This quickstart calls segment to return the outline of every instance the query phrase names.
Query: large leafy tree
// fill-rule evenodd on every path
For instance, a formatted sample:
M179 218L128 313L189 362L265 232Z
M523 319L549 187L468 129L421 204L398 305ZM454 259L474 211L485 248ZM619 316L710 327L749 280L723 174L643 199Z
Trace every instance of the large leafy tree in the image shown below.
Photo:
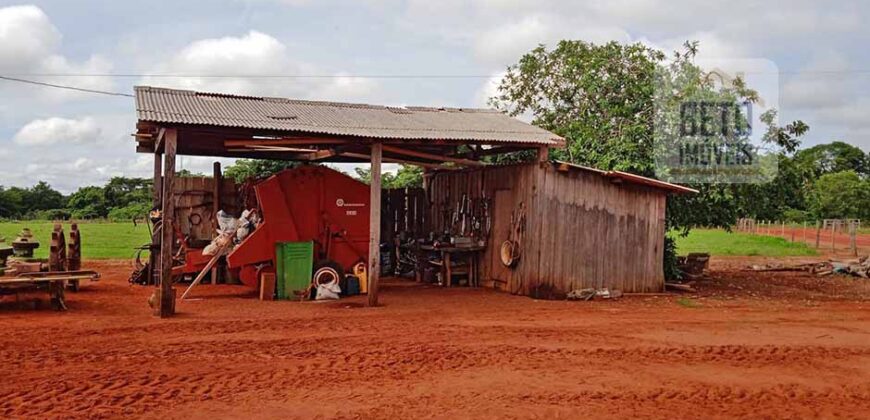
M797 164L809 171L812 177L816 178L826 174L851 170L863 178L870 178L870 155L866 154L859 148L841 141L835 141L831 143L819 145L797 152L794 157Z
M517 64L509 67L499 87L499 94L491 99L491 104L513 116L529 114L533 117L533 124L543 127L567 139L567 149L553 151L553 157L581 164L648 175L653 173L652 141L654 81L656 70L666 56L662 53L639 44L625 45L614 42L603 45L596 45L580 41L560 41L552 51L540 46L523 56Z
M73 217L86 219L95 218L106 217L109 211L109 207L105 195L105 188L96 186L86 186L79 189L69 196L67 207Z
M64 197L61 193L53 189L46 181L40 181L35 185L27 190L25 206L28 211L34 211L54 209L59 209L65 207L65 201Z
M816 180L809 195L811 213L818 218L851 218L870 219L870 180L863 179L853 170L824 174Z

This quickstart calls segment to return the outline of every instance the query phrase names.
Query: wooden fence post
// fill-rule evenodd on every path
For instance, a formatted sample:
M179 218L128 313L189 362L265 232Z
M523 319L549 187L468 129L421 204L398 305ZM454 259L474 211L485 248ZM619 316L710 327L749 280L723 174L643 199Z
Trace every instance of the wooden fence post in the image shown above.
M822 226L821 221L817 221L817 229L816 236L815 247L817 250L820 246L820 238Z
M857 248L857 224L853 222L849 224L850 246L850 248L852 255L857 257L858 253Z

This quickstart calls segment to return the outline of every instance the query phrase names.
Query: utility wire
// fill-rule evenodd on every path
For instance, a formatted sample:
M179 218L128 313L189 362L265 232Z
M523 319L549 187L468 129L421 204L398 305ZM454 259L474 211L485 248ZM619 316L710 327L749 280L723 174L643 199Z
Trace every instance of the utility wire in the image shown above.
M61 85L30 80L4 76L0 75L0 79L15 82L35 85L54 88L70 90L88 93L116 96L129 97L134 97L134 95L126 93L114 92L99 90L78 87L65 85Z

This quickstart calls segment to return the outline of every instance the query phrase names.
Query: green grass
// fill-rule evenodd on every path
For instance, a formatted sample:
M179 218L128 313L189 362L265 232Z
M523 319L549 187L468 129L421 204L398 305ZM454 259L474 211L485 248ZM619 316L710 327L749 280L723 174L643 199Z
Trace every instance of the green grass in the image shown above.
M676 300L676 303L681 306L687 308L700 308L701 306L699 303L692 299L685 297L680 297L680 298Z
M694 229L686 238L675 234L677 245L677 254L682 255L694 252L704 252L714 255L737 256L762 256L771 257L794 256L809 256L816 255L815 250L799 242L793 243L786 239L778 237L754 235L733 232L729 233L723 230L701 229Z
M148 228L143 224L134 227L131 222L121 222L117 223L107 222L79 222L79 228L82 238L82 257L86 259L124 259L131 258L134 254L134 248L149 242ZM33 232L34 238L40 242L40 247L36 249L35 258L48 258L53 222L43 221L24 221L22 222L0 222L0 236L6 237L6 246L11 246L11 242L15 239L22 228L27 227ZM69 236L70 223L63 223L64 229L67 240Z

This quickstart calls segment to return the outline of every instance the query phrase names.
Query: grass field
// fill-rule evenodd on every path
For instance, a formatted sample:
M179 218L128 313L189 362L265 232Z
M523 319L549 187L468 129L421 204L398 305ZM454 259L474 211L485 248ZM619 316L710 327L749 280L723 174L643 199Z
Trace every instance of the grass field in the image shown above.
M752 235L741 233L729 233L723 230L695 229L686 237L675 235L677 242L677 251L680 256L692 252L706 252L713 255L750 256L766 256L770 257L791 256L807 256L816 255L815 250L801 243L794 243L779 237Z
M707 252L714 255L755 256L797 256L816 255L815 250L800 243L793 243L778 237L748 235L740 233L730 233L720 230L695 229L686 237L677 236L678 253L682 255L692 252ZM122 223L100 222L88 223L79 223L83 242L82 250L83 258L90 259L124 259L133 257L135 248L148 242L148 231L145 225L134 226L128 222ZM35 257L47 259L53 222L41 221L30 221L26 222L0 222L0 236L5 237L8 245L16 237L23 227L29 227L42 245L36 251ZM69 224L65 224L64 228L68 238Z
M132 258L135 248L149 242L148 227L142 224L135 226L130 222L121 223L101 222L88 223L80 221L79 226L82 238L82 257L86 259L123 259ZM0 236L6 237L6 244L10 245L22 228L27 227L33 232L35 239L40 242L40 247L36 249L35 258L48 258L53 222L43 221L26 221L24 222L0 222ZM64 223L65 236L69 239L69 223Z

